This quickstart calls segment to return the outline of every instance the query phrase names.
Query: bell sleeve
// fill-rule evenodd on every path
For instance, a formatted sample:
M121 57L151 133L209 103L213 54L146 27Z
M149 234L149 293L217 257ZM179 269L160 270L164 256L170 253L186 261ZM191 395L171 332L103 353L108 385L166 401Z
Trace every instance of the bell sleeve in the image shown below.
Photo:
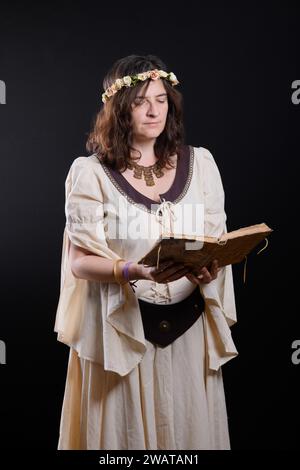
M206 331L206 343L208 359L208 365L211 370L217 370L225 363L237 355L238 353L232 339L230 327L237 321L232 266L228 265L221 268L216 279L207 284L202 282L200 285L200 290L205 300L205 312L204 316ZM202 170L203 190L204 212L204 236L220 237L223 233L227 233L227 216L225 210L225 197L224 190L220 173L216 163L211 153L206 149L202 148Z
M73 161L68 173L65 184L65 207L66 223L63 236L60 295L57 310L54 331L58 332L58 340L73 347L80 356L99 363L103 365L105 370L109 370L117 373L122 376L127 374L140 362L146 350L143 328L137 300L130 286L126 284L122 286L117 283L101 282L98 290L90 288L91 281L76 278L71 271L69 254L70 242L91 252L92 254L114 260L120 258L118 254L110 249L105 236L104 207L103 193L101 183L101 171L95 162L89 161L88 157L79 157ZM100 298L92 301L90 297L99 291Z

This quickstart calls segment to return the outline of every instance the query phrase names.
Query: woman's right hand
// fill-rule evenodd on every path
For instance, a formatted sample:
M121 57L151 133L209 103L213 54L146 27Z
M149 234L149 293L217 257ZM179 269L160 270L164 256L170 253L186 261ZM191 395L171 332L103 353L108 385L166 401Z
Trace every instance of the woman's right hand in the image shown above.
M155 267L148 267L144 265L140 264L136 264L136 272L137 276L136 279L144 279L151 280L158 283L165 283L174 281L186 275L190 271L190 267L186 267L181 263L176 263L172 261L161 262L158 269Z

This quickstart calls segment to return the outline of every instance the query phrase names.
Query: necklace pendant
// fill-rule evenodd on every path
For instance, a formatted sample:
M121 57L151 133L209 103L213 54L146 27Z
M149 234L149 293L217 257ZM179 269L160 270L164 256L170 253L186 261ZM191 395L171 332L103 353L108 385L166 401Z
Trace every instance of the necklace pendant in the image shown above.
M159 178L163 176L164 175L163 171L159 168L153 170L155 174L156 177Z
M142 179L142 169L138 168L135 167L134 170L134 174L133 176L137 179Z
M147 186L153 186L155 184L154 181L153 177L152 170L151 168L144 167L144 177Z
M149 186L153 186L155 185L153 177L152 176L150 177L145 177L146 185Z
M135 162L129 162L128 165L129 169L133 169L133 177L137 179L142 179L143 174L147 186L154 186L155 184L154 177L153 179L153 175L154 173L157 178L161 178L164 174L163 170L162 172L162 167L160 162L159 161L154 164L148 167L143 166L138 164Z

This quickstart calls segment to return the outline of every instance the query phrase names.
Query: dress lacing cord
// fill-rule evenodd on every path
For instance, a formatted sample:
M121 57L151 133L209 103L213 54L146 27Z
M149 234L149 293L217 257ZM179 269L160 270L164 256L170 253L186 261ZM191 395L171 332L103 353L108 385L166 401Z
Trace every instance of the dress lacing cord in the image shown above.
M154 287L153 285L150 290L154 292L154 299L155 303L167 303L164 301L169 301L172 299L171 298L167 284L162 284L156 283Z
M174 233L173 225L173 221L177 219L174 212L174 205L171 201L167 201L165 198L161 198L162 202L158 207L155 214L156 219L162 226L162 234L170 232L170 233ZM154 294L154 299L156 303L164 303L171 300L169 289L167 284L156 283L155 286L150 287ZM158 258L157 269L159 266L159 260Z
M167 233L173 233L173 221L177 219L175 215L173 207L174 205L171 201L167 201L165 198L161 198L162 203L158 205L155 215L156 220L162 225L162 234ZM155 303L165 303L166 299L167 301L171 300L170 291L169 293L168 285L166 284L155 283L155 286L150 287L154 295L153 300L154 298ZM131 281L130 284L134 292L136 291L133 286L137 287L135 283ZM157 264L157 269L159 266L159 261Z
M167 201L163 198L160 199L163 201L158 207L155 214L156 219L162 226L162 233L167 232L173 233L174 231L173 221L177 219L174 212L174 208L175 204L170 201Z

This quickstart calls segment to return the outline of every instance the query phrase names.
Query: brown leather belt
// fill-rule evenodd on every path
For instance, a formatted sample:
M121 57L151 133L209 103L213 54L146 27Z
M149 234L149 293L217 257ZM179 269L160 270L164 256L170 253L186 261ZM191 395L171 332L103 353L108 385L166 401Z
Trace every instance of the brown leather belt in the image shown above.
M157 304L148 302L138 299L142 318L145 338L152 343L162 347L166 347L174 341L189 329L201 315L204 310L205 303L198 285L193 292L186 298L179 302L172 304Z

